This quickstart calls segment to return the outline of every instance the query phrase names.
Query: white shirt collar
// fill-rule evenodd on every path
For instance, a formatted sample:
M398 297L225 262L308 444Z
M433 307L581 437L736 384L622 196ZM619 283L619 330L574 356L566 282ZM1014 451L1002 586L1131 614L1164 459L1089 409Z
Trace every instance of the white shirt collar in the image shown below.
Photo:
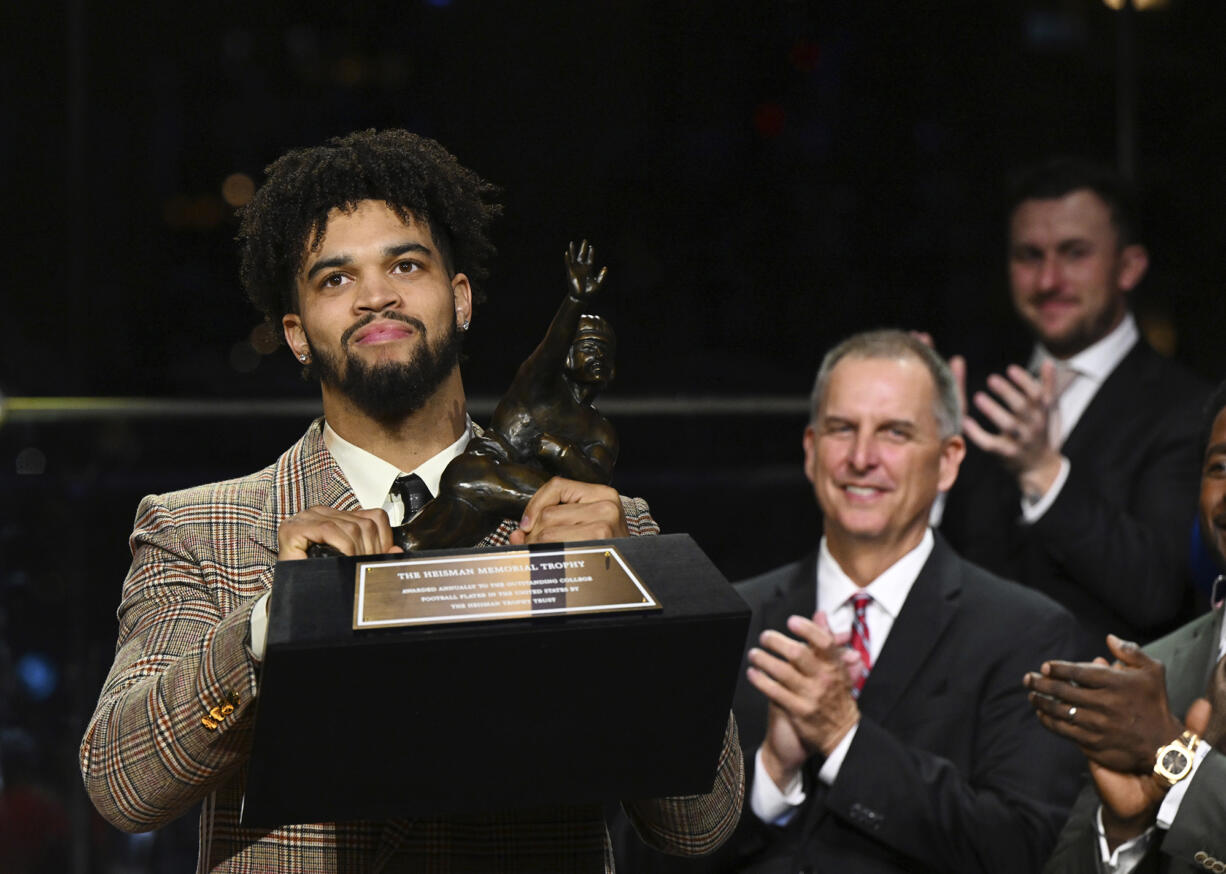
M1139 338L1139 331L1134 317L1131 312L1126 312L1122 322L1108 334L1087 348L1061 363L1082 377L1088 377L1100 386L1127 354ZM1054 358L1046 348L1037 343L1031 361L1032 373L1045 360Z
M830 553L825 535L821 539L818 562L818 608L830 615L853 595L862 591L872 596L874 603L894 618L898 616L910 590L933 549L935 542L932 530L928 528L919 544L862 589L853 582Z
M403 473L416 473L430 490L432 495L437 495L441 476L448 463L465 449L472 435L473 423L466 413L466 424L461 436L454 442L411 471L403 472L390 463L342 438L325 421L323 432L324 442L343 472L360 504L365 509L383 508L395 479Z

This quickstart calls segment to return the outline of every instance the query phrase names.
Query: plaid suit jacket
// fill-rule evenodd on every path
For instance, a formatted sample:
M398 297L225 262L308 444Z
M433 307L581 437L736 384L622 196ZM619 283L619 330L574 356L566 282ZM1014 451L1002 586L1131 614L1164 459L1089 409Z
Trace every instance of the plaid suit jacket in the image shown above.
M345 872L612 871L612 855L602 812L598 806L570 806L470 817L287 825L274 830L242 828L238 821L250 743L258 667L246 646L252 603L271 586L280 522L313 505L359 510L359 503L322 439L322 420L316 420L301 439L270 466L251 476L143 499L130 541L134 559L123 586L116 656L80 747L80 765L87 792L106 820L127 831L149 831L172 821L202 799L198 872ZM743 794L742 758L731 719L713 788L710 794L625 803L626 810L646 842L676 854L699 854L715 849L736 827ZM631 535L657 534L659 529L642 500L622 498ZM484 543L504 544L516 523L506 519Z

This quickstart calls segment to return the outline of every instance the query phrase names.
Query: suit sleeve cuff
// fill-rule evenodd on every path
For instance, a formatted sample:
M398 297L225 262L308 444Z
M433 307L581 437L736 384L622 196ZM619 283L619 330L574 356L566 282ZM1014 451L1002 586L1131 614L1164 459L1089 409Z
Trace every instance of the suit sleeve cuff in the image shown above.
M265 592L255 603L250 616L249 652L254 659L262 662L265 654L268 624L267 605L271 592Z
M818 779L826 785L833 785L836 779L858 729L858 722L846 734L824 762L818 772Z
M1157 826L1163 829L1169 829L1177 816L1180 805L1200 765L1208 755L1212 748L1209 744L1203 741L1197 745L1190 773L1168 791L1157 813Z
M1024 494L1021 502L1022 520L1024 524L1033 524L1041 518L1056 500L1068 478L1071 467L1070 461L1066 457L1061 456L1060 468L1055 479L1052 484L1044 494L1035 499L1029 499Z
M788 824L808 796L804 793L802 776L799 771L783 792L770 777L763 765L760 746L755 756L754 776L750 800L752 812L762 821L772 825L783 826Z
M1101 803L1095 815L1095 821L1099 851L1097 868L1101 874L1128 874L1135 869L1145 854L1155 833L1155 828L1151 827L1141 834L1117 846L1114 852L1109 850L1102 821L1102 808Z

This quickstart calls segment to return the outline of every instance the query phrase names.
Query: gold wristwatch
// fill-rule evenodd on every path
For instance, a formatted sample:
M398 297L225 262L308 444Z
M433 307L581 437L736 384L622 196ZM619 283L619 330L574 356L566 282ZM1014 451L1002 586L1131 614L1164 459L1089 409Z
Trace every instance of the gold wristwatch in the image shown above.
M1184 731L1181 735L1157 750L1155 763L1153 771L1159 781L1167 788L1172 787L1191 773L1195 753L1200 741L1199 736L1190 731Z

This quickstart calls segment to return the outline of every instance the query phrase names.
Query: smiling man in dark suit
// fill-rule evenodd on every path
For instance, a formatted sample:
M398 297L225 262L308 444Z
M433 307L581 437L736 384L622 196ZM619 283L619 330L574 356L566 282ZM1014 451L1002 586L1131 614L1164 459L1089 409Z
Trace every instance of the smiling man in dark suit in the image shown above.
M1186 570L1192 531L1198 467L1199 406L1208 391L1196 378L1155 352L1142 340L1127 297L1145 275L1150 259L1139 235L1135 198L1128 183L1108 168L1072 159L1058 159L1018 172L1010 185L1008 271L1014 306L1035 337L1029 368L1015 364L991 376L971 400L989 426L968 417L963 424L971 447L964 476L950 495L941 528L964 556L995 572L1045 592L1071 610L1081 623L1083 654L1099 654L1107 631L1148 639L1177 623L1188 589ZM965 366L954 358L954 370L964 379Z
M965 448L959 431L960 405L952 373L937 353L904 332L881 331L853 336L826 355L813 391L811 422L804 432L805 470L824 514L824 535L814 555L737 586L754 610L745 678L738 687L734 709L742 726L752 806L721 863L727 871L1031 872L1045 859L1076 790L1078 762L1034 724L1018 680L1035 654L1072 652L1076 624L1067 612L1043 596L998 578L961 559L927 523L937 493L954 483Z

